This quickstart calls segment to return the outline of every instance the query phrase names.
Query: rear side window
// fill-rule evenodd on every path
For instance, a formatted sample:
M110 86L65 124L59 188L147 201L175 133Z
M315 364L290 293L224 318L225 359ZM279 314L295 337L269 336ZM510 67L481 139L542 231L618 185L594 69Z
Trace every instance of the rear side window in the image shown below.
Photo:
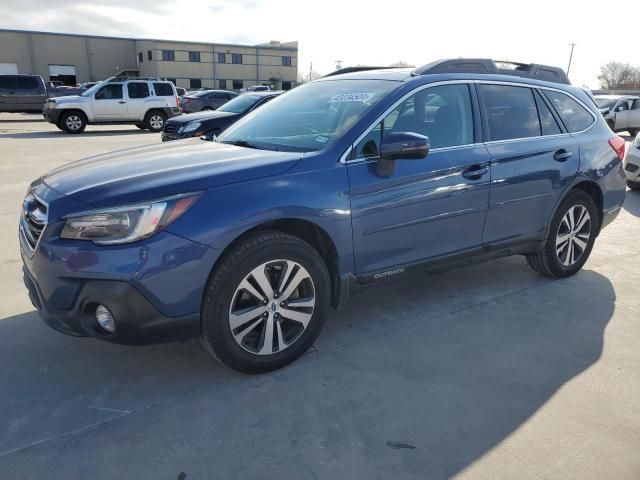
M581 105L576 101L567 95L556 91L545 90L544 93L551 101L566 127L569 132L575 133L586 129L595 122L594 117L590 114L588 110Z
M542 135L550 135L561 134L562 132L551 111L539 93L535 91L535 99L538 109L539 116L542 129Z
M18 82L18 87L19 89L30 90L37 89L39 86L37 81L36 78L32 77L19 77L17 78Z
M535 137L541 135L541 128L533 92L530 88L504 85L484 85L479 85L483 105L486 113L489 141L494 141Z
M128 93L129 98L133 99L140 98L145 98L150 95L149 88L147 84L148 83L137 82L133 83L129 83L127 87Z
M14 76L0 76L0 89L3 89L12 90L17 88L17 78Z
M118 99L123 99L123 94L122 85L116 84L108 84L100 89L95 95L95 100Z
M174 96L174 93L170 83L154 83L153 85L155 92L156 96Z

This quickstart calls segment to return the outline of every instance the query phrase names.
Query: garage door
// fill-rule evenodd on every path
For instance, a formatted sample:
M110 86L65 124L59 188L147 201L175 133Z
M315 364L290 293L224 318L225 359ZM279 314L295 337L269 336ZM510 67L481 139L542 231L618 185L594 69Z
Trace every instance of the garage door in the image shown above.
M53 81L56 80L62 81L66 85L76 85L76 67L73 65L48 65L49 76L49 80Z
M18 74L18 67L16 63L0 63L0 74Z

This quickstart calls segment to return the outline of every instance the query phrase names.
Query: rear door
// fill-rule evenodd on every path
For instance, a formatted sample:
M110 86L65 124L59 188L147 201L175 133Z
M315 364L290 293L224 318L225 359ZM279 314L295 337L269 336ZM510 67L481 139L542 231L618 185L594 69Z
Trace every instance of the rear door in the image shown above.
M106 121L126 121L128 118L127 105L122 84L112 83L105 85L96 92L92 100L92 108L94 115L95 121L101 122Z
M474 121L471 84L462 82L425 87L402 100L375 126L356 142L347 165L351 191L352 223L357 275L384 275L383 271L449 254L461 253L481 247L483 227L488 205L490 183L489 154L478 138L478 125ZM426 158L418 160L396 160L394 172L387 176L381 176L376 173L375 167L382 138L388 132L414 132L430 137L431 150Z
M483 116L483 130L487 148L491 156L492 179L489 206L483 237L484 244L519 242L542 237L553 209L561 194L577 173L579 165L579 146L552 110L551 103L540 91L528 87L496 83L479 83L477 87Z
M632 103L631 108L629 111L629 115L627 127L629 130L633 130L635 131L640 130L640 99L634 99Z
M151 95L149 86L147 82L139 81L141 82L129 82L126 87L127 99L127 112L129 120L137 121L142 121L147 110L147 106L150 95Z
M15 110L15 106L13 96L15 95L17 87L17 76L11 75L0 75L0 111L10 112Z

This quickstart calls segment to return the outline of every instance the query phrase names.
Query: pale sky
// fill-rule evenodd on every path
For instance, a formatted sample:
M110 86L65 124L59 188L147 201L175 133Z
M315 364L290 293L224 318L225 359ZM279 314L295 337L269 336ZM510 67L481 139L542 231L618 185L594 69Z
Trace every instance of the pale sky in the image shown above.
M299 40L299 71L308 72L311 61L315 72L327 73L335 69L335 60L342 60L343 66L360 64L385 65L401 60L418 66L440 58L463 57L483 57L567 67L571 42L576 44L570 75L573 84L598 87L599 66L612 60L640 64L637 46L637 30L632 23L624 27L624 16L606 12L605 8L597 9L595 3L582 1L542 0L527 2L491 0L473 1L413 1L405 0L369 1L233 0L200 1L188 0L0 0L0 28L8 28L145 38L255 44L274 40Z

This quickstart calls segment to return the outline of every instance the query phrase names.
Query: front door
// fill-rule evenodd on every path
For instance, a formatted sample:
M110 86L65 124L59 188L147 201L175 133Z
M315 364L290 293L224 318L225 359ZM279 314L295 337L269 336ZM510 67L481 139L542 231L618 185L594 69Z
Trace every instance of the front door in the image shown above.
M126 121L128 113L126 101L123 94L123 88L122 84L111 83L104 86L95 93L92 104L95 121L99 122L106 121Z
M551 101L538 91L530 88L500 84L479 84L478 90L484 121L486 145L492 158L492 183L489 208L484 233L484 243L515 242L542 238L544 234L551 215L560 195L575 176L579 165L579 147L574 138L561 127L557 117L553 114Z
M488 205L490 181L489 156L484 145L477 143L470 88L470 84L458 83L424 88L402 101L379 123L355 144L347 164L351 193L352 223L357 275L384 275L386 271L408 264L475 249L482 246L482 232ZM381 140L387 132L415 132L429 137L432 151L421 160L396 159L394 172L387 176L379 176L375 170Z

